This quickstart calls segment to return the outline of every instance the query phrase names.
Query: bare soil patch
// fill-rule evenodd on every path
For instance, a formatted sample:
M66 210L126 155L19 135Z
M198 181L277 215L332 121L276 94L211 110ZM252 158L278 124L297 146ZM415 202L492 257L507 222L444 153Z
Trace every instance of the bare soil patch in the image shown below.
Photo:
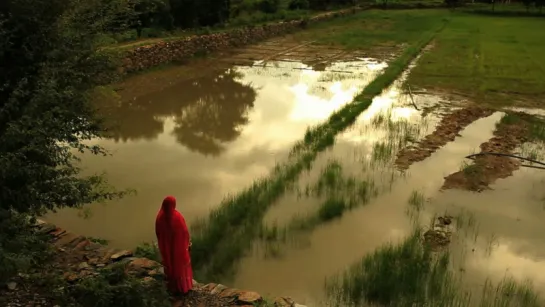
M472 164L464 165L461 170L446 177L442 189L463 189L478 192L489 189L489 185L499 179L511 176L520 166L520 161L509 157L488 155L477 156ZM481 152L488 152L509 154L515 149L528 140L528 133L529 125L527 120L522 120L515 123L500 122L497 126L492 139L480 145ZM523 119L530 116L521 112L516 114Z
M429 157L435 151L449 142L454 140L461 130L471 123L480 118L488 116L492 114L494 110L479 107L471 106L453 112L444 116L433 133L427 136L414 147L409 147L402 150L398 153L395 165L401 170L405 170L409 168L409 166L416 162L422 161Z

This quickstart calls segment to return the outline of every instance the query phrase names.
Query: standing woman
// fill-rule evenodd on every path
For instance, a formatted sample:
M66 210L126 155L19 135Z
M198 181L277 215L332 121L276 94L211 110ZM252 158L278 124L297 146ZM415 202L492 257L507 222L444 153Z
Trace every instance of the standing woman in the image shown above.
M191 245L189 232L184 217L175 209L176 205L176 199L172 196L167 196L163 201L162 206L156 218L156 234L164 268L169 290L175 294L184 294L192 289L193 276L189 251Z

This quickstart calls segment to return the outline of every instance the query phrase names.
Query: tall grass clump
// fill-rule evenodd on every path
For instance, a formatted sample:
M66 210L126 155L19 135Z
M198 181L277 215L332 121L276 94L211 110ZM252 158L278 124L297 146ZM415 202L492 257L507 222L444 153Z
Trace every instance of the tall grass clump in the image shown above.
M395 80L418 54L430 41L438 31L428 33L420 40L407 49L379 76L372 82L351 102L330 116L326 122L307 131L303 140L292 149L289 162L279 167L267 178L256 181L252 186L236 196L231 196L224 200L217 209L211 211L207 220L201 220L192 228L193 238L193 248L192 252L193 264L198 279L204 281L221 278L232 273L235 264L251 246L254 239L258 237L265 212L284 192L287 187L295 181L304 169L308 169L318 153L334 144L335 135L356 121L357 116L371 105L373 97L381 93L383 89L392 84Z
M410 196L408 202L410 206L418 211L419 211L423 208L425 200L425 196L424 195L421 191L418 191L414 190L416 191L412 191Z
M326 291L334 306L364 306L368 304L377 304L383 306L429 306L432 301L437 306L458 306L465 301L465 297L458 295L458 286L455 278L449 270L450 257L448 252L437 254L432 253L431 249L421 243L422 229L416 228L411 235L399 244L389 244L364 257L360 262L353 265L342 275L334 277L326 282ZM455 305L442 304L447 302Z
M529 307L535 307L544 306L544 303L537 293L533 284L529 279L521 283L517 282L512 276L506 276L496 285L489 279L487 279L483 288L482 297L480 304L481 307L494 307L498 306L505 307L516 307L520 306Z
M329 198L321 205L318 211L318 215L321 221L329 221L339 217L343 215L344 211L347 206L343 199Z

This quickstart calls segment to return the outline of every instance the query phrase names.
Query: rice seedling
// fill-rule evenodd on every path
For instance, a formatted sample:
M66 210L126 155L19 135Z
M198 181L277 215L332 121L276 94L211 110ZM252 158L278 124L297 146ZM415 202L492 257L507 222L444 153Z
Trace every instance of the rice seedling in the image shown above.
M417 211L419 211L423 208L425 200L425 197L423 193L415 190L416 191L412 191L408 201L409 205Z
M289 185L294 182L305 169L309 169L317 154L335 143L335 135L355 122L358 115L370 106L374 96L378 95L396 79L442 27L434 31L426 32L419 40L410 46L378 76L351 102L332 114L326 122L310 129L305 134L304 139L296 144L290 152L290 158L288 162L275 168L269 177L258 180L251 186L237 195L228 197L214 210L210 212L208 219L199 221L192 226L193 240L192 255L196 278L202 281L216 280L226 276L233 272L233 268L236 263L252 245L254 239L258 237L265 212L284 192Z
M435 254L421 242L422 230L416 227L410 236L400 243L384 245L371 254L367 255L360 261L352 266L339 276L334 277L326 281L326 291L333 306L366 306L372 304L384 306L463 306L467 299L459 294L459 289L456 278L449 270L449 252ZM442 305L443 302L458 302L458 305Z
M344 199L329 198L321 205L318 211L318 216L320 220L326 222L339 217L342 216L346 208L348 207Z
M533 284L530 280L526 280L522 283L518 282L511 276L505 276L499 283L495 284L489 279L486 280L482 292L482 298L479 307L516 307L520 306L529 307L534 307L543 306L544 303L537 293Z
M350 307L369 306L392 306L396 307L423 306L458 306L462 307L471 306L491 307L542 306L544 303L538 295L531 282L527 281L521 283L510 277L506 277L495 284L488 278L482 290L474 287L470 289L465 288L463 282L463 274L458 274L461 270L453 270L450 251L433 252L422 241L423 230L416 225L412 233L401 242L385 244L372 253L367 255L340 274L327 279L325 285L329 306L346 306ZM465 215L458 218L467 221ZM481 296L477 295L477 291L482 291Z

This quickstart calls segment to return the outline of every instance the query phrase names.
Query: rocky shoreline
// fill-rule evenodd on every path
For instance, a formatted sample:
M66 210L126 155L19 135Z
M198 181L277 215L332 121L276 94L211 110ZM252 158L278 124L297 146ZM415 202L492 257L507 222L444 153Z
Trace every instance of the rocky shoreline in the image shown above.
M163 269L161 264L148 258L136 257L132 250L120 250L110 248L84 236L77 235L51 224L38 220L38 232L49 235L55 252L55 257L63 269L62 278L69 283L73 283L98 275L98 271L121 263L124 265L126 274L136 277L145 283L163 279ZM220 307L249 306L305 307L296 303L290 297L278 297L271 301L266 301L258 292L230 288L224 285L214 283L204 284L194 281L194 290L184 297L172 297L172 306L180 307L195 306L201 307L216 306ZM48 304L47 300L34 294L31 298L17 293L18 290L28 289L30 285L25 285L24 276L18 276L21 277L7 283L5 296L9 299L6 307L27 306L50 306L61 307L58 305Z

